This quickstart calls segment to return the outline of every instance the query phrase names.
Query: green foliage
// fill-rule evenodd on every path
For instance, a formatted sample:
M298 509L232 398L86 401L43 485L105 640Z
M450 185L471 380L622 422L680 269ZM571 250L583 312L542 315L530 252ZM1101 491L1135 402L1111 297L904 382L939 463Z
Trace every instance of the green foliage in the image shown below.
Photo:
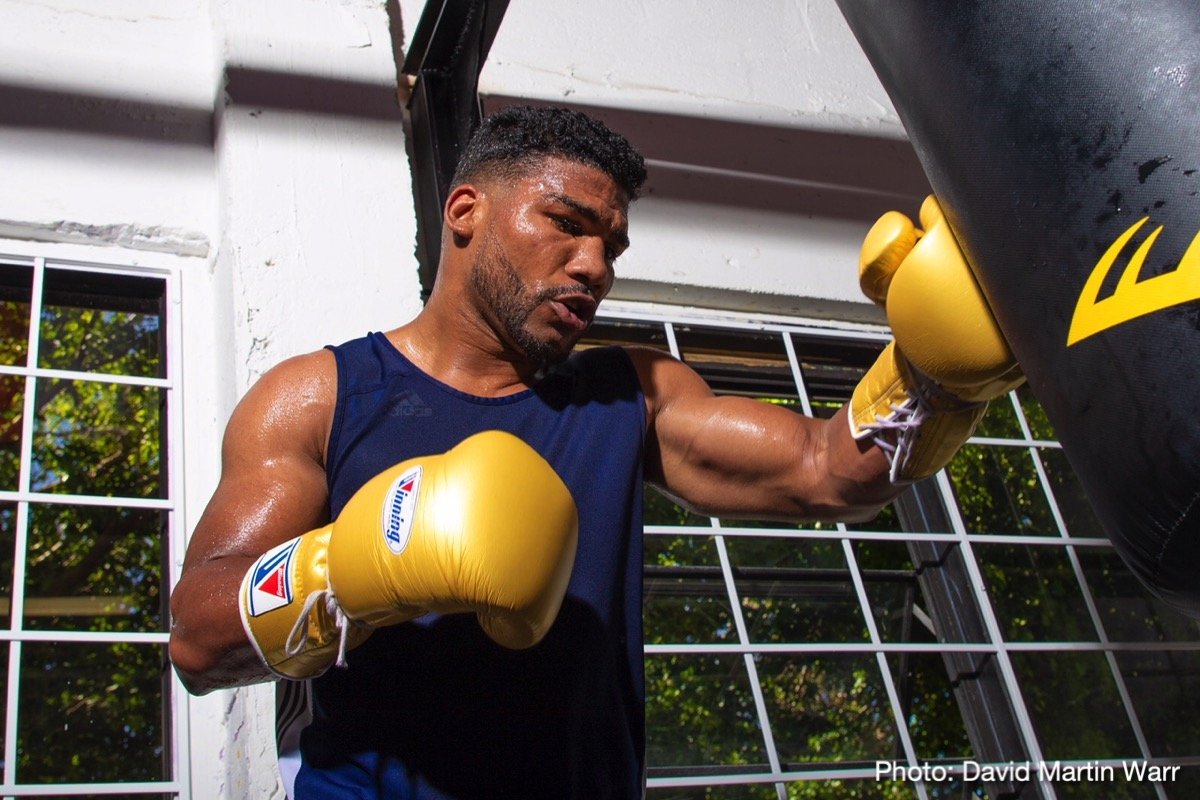
M896 756L895 725L875 660L871 656L823 654L808 656L761 655L758 660L773 731L782 759L793 765L816 764L828 767L836 764L865 765Z
M54 504L31 508L26 581L27 629L83 629L97 631L163 631L167 629L161 582L164 568L164 545L167 529L164 513L154 510ZM81 598L88 602L72 605L66 598ZM56 606L66 608L69 613L53 613Z
M719 763L731 768L753 766L759 771L766 769L767 761L749 682L742 657L718 655L650 656L646 658L647 701L648 762L653 766L691 766Z
M23 783L163 780L167 773L163 708L166 661L162 647L120 643L108 645L83 644L27 643L23 645L20 698L21 709L17 777Z
M950 463L947 469L966 528L970 533L992 533L1057 535L1058 531L1048 500L1042 488L1027 448L974 445L965 445Z

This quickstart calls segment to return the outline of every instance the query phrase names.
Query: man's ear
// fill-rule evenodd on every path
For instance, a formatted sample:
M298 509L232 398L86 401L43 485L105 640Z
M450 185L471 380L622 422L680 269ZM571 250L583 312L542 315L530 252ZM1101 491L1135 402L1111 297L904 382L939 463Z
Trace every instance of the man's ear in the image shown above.
M482 191L472 183L462 183L452 189L445 205L444 216L447 227L456 240L465 242L471 239L480 220L484 199Z

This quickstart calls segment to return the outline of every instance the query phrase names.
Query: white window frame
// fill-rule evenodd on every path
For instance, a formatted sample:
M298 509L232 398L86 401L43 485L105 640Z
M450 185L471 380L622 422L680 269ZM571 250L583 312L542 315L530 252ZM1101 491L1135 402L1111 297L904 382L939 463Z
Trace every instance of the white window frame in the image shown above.
M171 750L171 779L162 781L95 783L20 784L16 782L21 653L24 642L110 643L123 642L168 646L169 631L117 633L78 631L23 630L24 583L29 503L80 504L128 508L150 508L166 512L168 554L164 560L168 573L161 576L163 588L170 593L178 579L186 542L183 507L182 328L181 272L185 262L195 263L172 255L123 252L115 259L112 248L0 241L0 264L30 267L33 271L28 354L25 366L0 365L0 375L15 375L26 379L25 406L22 421L20 476L17 491L0 491L0 501L17 504L10 627L0 631L0 641L9 642L3 773L0 777L0 792L5 798L80 795L174 795L179 798L190 798L190 746L187 696L177 678L170 678L170 696L162 698L170 713L170 728L162 731ZM102 374L103 381L162 389L165 397L167 464L166 499L83 496L30 491L34 391L31 386L39 378L97 380L97 373L78 373L37 367L42 290L47 267L76 271L163 279L165 295L163 329L166 364L165 378L148 378Z

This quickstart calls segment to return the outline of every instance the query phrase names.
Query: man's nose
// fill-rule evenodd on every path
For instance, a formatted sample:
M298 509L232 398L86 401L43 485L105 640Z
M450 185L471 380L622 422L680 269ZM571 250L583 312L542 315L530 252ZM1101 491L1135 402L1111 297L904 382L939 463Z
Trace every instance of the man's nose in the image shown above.
M583 243L568 266L567 272L574 279L587 286L589 291L596 300L601 300L608 292L613 282L613 269L606 256L606 245L602 240L593 239Z

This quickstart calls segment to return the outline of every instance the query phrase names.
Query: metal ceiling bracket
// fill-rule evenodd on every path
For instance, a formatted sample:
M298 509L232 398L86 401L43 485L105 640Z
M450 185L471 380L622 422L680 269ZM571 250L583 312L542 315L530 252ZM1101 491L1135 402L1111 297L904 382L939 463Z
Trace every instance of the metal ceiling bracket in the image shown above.
M417 220L417 252L422 299L427 299L433 287L440 255L442 212L458 160L472 132L477 128L482 116L478 93L478 77L508 5L508 0L430 0L422 12L401 72L416 77L409 102L414 192Z

